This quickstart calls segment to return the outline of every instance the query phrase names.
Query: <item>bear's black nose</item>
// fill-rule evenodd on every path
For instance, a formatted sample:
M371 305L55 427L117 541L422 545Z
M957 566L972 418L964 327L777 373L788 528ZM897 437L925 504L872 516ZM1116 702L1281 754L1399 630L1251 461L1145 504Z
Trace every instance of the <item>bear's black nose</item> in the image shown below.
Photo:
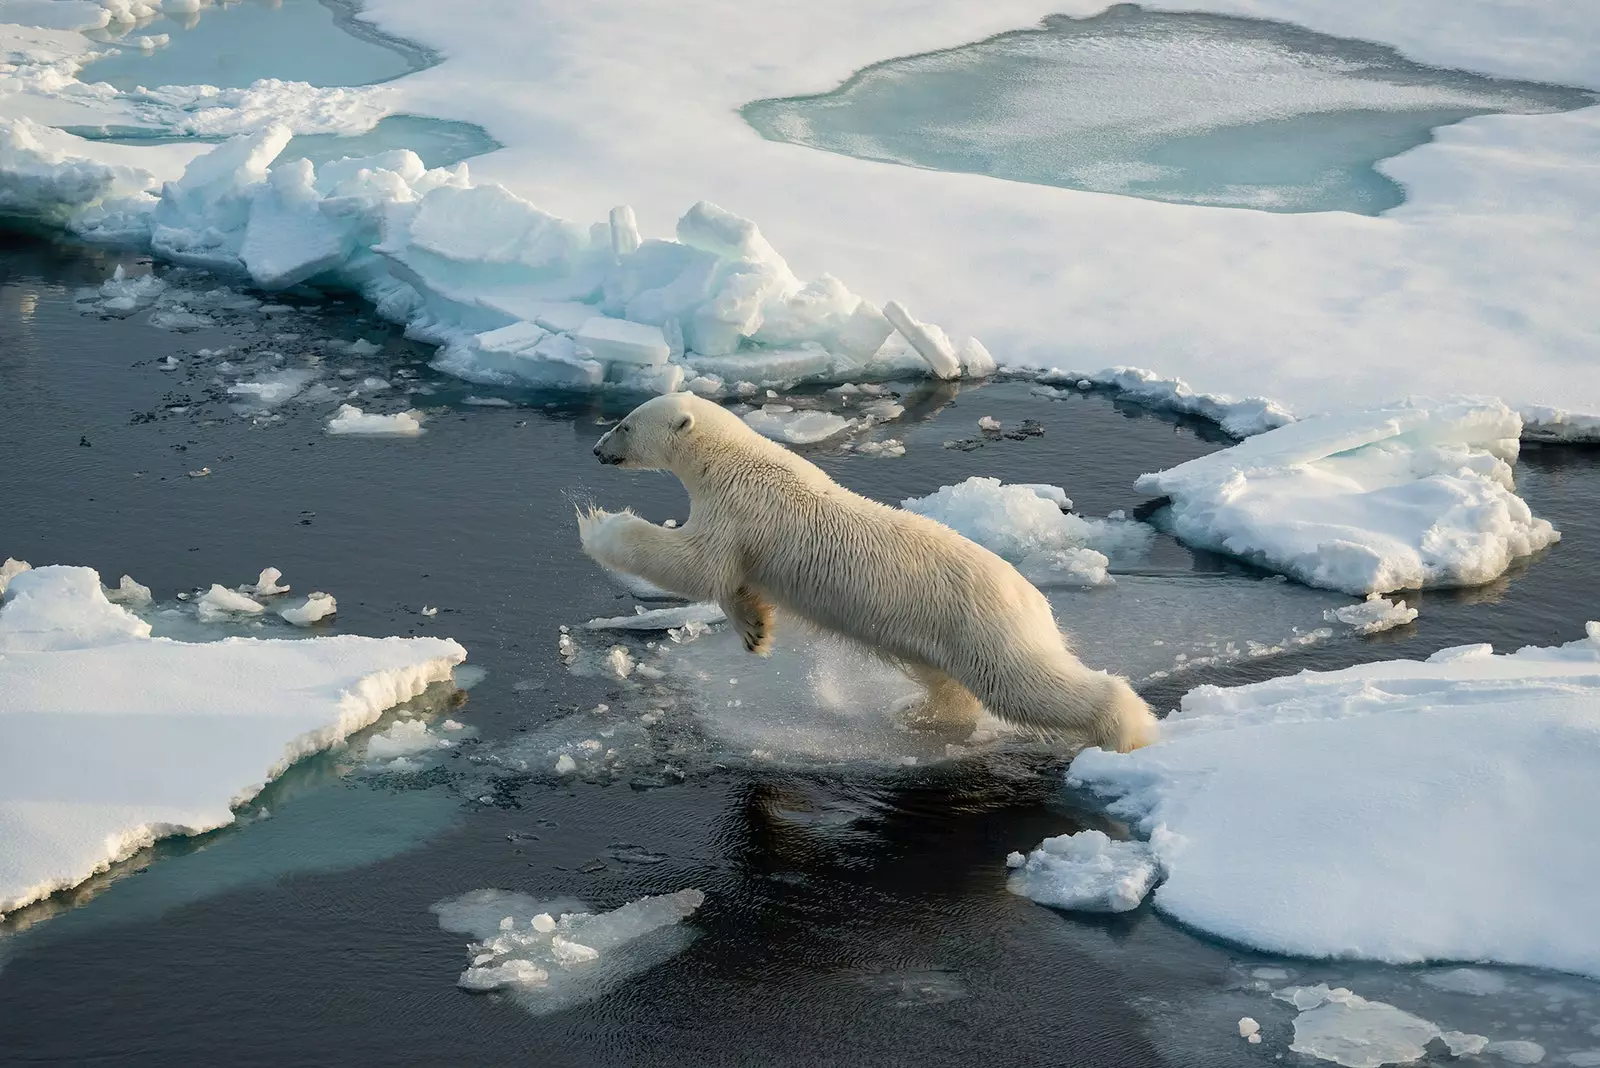
M600 457L601 451L599 444L597 444L592 451L595 456Z

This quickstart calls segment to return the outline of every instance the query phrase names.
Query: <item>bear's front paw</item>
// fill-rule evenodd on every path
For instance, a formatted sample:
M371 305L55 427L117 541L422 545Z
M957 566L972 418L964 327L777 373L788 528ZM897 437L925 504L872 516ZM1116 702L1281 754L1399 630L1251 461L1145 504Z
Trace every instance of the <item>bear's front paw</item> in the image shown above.
M611 512L591 507L578 513L578 525L581 545L585 552L598 561L609 566L618 566L615 562L621 554L621 537L623 528L638 518L629 511Z

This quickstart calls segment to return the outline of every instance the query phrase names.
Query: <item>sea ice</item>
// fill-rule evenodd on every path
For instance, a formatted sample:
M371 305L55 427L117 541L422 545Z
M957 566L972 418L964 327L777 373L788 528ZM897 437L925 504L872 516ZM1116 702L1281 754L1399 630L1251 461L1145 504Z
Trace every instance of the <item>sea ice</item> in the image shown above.
M1166 873L1153 904L1177 920L1216 936L1272 952L1310 957L1358 957L1400 964L1442 960L1525 965L1600 977L1600 925L1572 920L1591 913L1589 888L1600 879L1600 842L1572 831L1572 816L1600 804L1600 785L1591 771L1600 757L1600 625L1590 623L1588 637L1563 646L1496 655L1485 645L1444 650L1425 661L1386 661L1325 673L1309 672L1236 688L1198 687L1166 721L1160 743L1125 756L1087 749L1073 761L1068 780L1109 798L1111 813L1134 822ZM1463 875L1461 860L1484 842L1495 842L1495 861Z
M1311 418L1247 439L1238 445L1138 479L1139 489L1171 498L1170 526L1181 541L1238 556L1316 586L1360 594L1426 586L1476 585L1498 577L1514 559L1550 545L1560 537L1549 522L1535 517L1514 491L1510 463L1517 457L1520 419L1497 401L1461 399L1433 403L1414 401L1378 409Z
M1099 912L1122 912L1137 908L1159 877L1159 866L1148 843L1136 841L1114 841L1100 831L1092 829L1046 839L1023 859L1007 882L1011 891L1040 903L1068 910Z
M1413 622L1419 614L1417 609L1408 607L1404 600L1392 601L1372 592L1362 603L1324 611L1324 619L1328 622L1335 622L1347 625L1360 634L1373 634Z
M448 679L466 651L448 639L344 636L291 641L233 638L197 644L150 636L150 625L108 600L93 569L52 565L13 576L0 609L0 913L9 912L83 880L165 835L201 833L233 822L233 807L249 799L296 760L337 743L376 720L384 710L421 693L431 683Z
M255 583L240 587L240 592L260 597L279 595L290 591L291 587L287 584L279 584L278 580L283 576L281 570L273 567L269 567L261 570Z
M1384 1064L1407 1063L1423 1057L1427 1043L1442 1035L1437 1025L1383 1002L1369 1001L1344 988L1331 988L1319 983L1316 987L1294 987L1275 992L1274 997L1287 1001L1300 1010L1294 1021L1294 1038L1289 1049L1351 1068L1379 1068Z
M312 591L302 603L294 605L285 605L278 609L279 616L293 625L307 627L337 612L337 603L333 596L321 591Z
M195 601L197 616L201 623L218 622L232 618L237 615L255 615L264 611L264 606L249 596L226 588L218 584L214 584Z
M1120 520L1085 519L1062 510L1071 503L1060 488L1019 484L1002 486L999 479L973 476L960 484L942 487L929 496L904 500L901 507L936 520L1020 566L1024 571L1047 575L1052 571L1075 577L1091 576L1104 567L1107 558L1120 561L1136 559L1147 550L1154 532L1142 523ZM1072 554L1087 548L1102 556L1100 561Z
M369 414L350 404L343 404L327 423L327 433L334 435L375 436L417 436L423 433L423 413L417 410L410 410L387 415Z
M691 622L706 624L720 623L726 618L722 608L714 602L700 602L677 608L646 610L639 608L634 615L591 619L582 626L590 630L663 631L684 626Z
M555 1012L595 999L639 972L661 963L686 947L695 934L681 925L705 900L697 888L641 898L607 912L591 913L580 903L571 901L539 902L526 894L488 889L474 891L431 905L442 930L476 939L468 948L471 963L458 980L459 987L474 992L505 990L525 1009L536 1014Z
M829 412L809 410L796 411L791 405L768 404L744 415L745 423L764 436L793 445L813 444L834 437L855 425L854 421Z

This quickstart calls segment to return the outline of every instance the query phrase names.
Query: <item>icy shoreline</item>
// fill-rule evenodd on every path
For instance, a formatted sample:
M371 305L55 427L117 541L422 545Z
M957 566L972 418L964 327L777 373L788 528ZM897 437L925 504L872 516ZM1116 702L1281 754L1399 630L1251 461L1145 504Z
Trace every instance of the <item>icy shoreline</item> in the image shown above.
M151 625L110 601L90 568L6 569L0 630L0 916L84 881L165 836L200 834L233 823L236 810L297 760L333 746L377 720L384 711L449 678L466 651L450 639L340 636L298 639L231 638L196 643L151 636ZM141 588L124 581L120 596L136 596Z

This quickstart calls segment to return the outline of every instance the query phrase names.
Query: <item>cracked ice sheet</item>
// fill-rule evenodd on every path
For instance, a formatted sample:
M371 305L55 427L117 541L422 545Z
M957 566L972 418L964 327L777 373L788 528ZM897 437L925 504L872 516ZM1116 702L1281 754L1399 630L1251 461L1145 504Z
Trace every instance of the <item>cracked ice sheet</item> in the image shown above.
M1600 264L1599 108L1545 116L1485 116L1439 130L1434 141L1379 165L1407 188L1408 202L1378 219L1333 212L1286 215L1168 204L864 161L762 140L742 121L737 108L756 99L829 91L860 68L883 59L961 45L1062 12L1082 17L1104 9L1096 0L919 0L906 4L827 0L801 5L649 4L621 0L478 7L470 15L420 0L373 0L361 17L445 54L443 64L396 82L405 111L483 123L507 147L473 164L475 171L568 218L599 219L615 204L632 204L644 232L657 232L690 202L705 197L757 221L803 276L833 270L866 296L932 310L951 333L977 335L1005 364L1084 371L1149 363L1208 395L1268 396L1303 414L1455 389L1502 395L1515 406L1560 404L1572 413L1600 413L1600 367L1590 358L1600 321L1592 290ZM1418 62L1600 88L1600 51L1590 47L1600 21L1595 5L1431 0L1419 7L1303 0L1176 0L1163 8L1286 19L1317 31L1396 45Z
M89 568L42 567L11 578L0 614L0 914L86 879L162 836L201 833L233 822L232 807L249 799L297 759L331 746L376 720L384 710L449 677L466 652L449 639L342 636L293 640L231 639L195 644L150 636L150 625L105 599L97 574Z
M1425 661L1386 661L1328 673L1309 672L1234 689L1200 686L1165 723L1161 742L1126 756L1086 749L1071 765L1068 782L1113 799L1109 810L1147 835L1167 877L1152 898L1156 907L1196 929L1262 950L1305 957L1352 957L1402 964L1441 960L1515 964L1600 976L1600 930L1592 888L1600 881L1600 845L1575 824L1600 803L1600 625L1590 623L1589 637L1564 645L1493 656L1487 645L1444 650Z

